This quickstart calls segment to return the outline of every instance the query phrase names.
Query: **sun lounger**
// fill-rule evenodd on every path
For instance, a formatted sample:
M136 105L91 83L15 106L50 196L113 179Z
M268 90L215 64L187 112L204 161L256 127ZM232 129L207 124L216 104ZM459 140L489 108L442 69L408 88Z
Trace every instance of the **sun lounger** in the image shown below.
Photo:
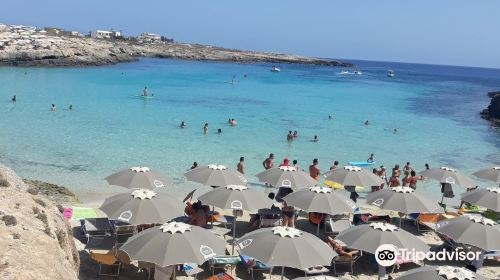
M280 209L259 209L258 212L260 220L260 222L259 226L262 227L270 227L277 226L281 225L282 218Z
M254 279L254 271L269 271L269 277L271 278L272 267L269 266L259 261L248 256L242 255L240 255L241 262L243 266L247 269L248 273L251 275L251 279Z
M209 260L209 266L212 271L212 275L216 274L215 273L215 269L220 268L226 268L226 266L230 266L232 271L233 267L237 265L240 261L240 257L236 256L217 256Z
M334 275L337 275L337 265L349 265L350 271L351 274L354 275L354 265L361 256L362 256L360 252L359 254L358 254L351 258L347 256L336 256L332 261L332 265L334 273Z
M113 235L114 230L108 219L109 218L88 218L90 219L80 220L80 228L83 235L87 238L87 243L91 236L109 236Z
M325 228L324 226L325 232L325 233L334 235L338 235L341 232L345 230L350 228L352 225L349 216L343 215L339 215L335 216L330 216L330 217L326 219Z
M489 251L485 252L484 256L485 260L487 258L497 259L495 260L500 260L500 250L491 250L493 251Z
M205 278L204 280L239 280L239 278L235 277L232 276L224 272L216 275L214 275L210 277Z
M122 226L117 226L115 231L116 241L116 246L118 249L122 245L131 237L136 234L137 234L137 229L135 226L127 225L120 225Z
M195 280L197 276L197 275L202 272L205 271L194 263L189 263L191 264L184 264L183 266L183 270L185 274L189 277L194 277Z
M121 263L114 253L114 250L108 251L110 250L89 250L90 258L99 264L98 276L102 276L119 277L121 267ZM103 270L104 267L108 267L106 271Z
M418 216L415 221L417 228L418 231L424 231L435 230L437 226L438 223L444 220L451 219L457 217L458 213L448 212L444 214L431 214L423 213L419 215ZM428 228L429 229L425 229L421 227L424 226Z

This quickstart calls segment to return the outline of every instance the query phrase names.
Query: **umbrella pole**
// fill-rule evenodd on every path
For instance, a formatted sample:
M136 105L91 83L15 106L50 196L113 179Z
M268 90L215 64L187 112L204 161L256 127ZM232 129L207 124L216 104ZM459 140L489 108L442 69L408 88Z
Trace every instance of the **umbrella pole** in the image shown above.
M319 235L320 226L320 222L318 222L317 231L317 235Z
M176 275L177 265L174 265L173 274L173 279L175 280L176 279Z
M233 218L233 233L232 248L232 253L230 254L234 255L235 240L236 228L236 215L234 215Z
M281 279L282 280L284 279L284 266L282 266Z
M214 215L215 211L215 207L213 205L212 207L212 216L210 220L211 220L210 223L211 221L211 226L213 226Z

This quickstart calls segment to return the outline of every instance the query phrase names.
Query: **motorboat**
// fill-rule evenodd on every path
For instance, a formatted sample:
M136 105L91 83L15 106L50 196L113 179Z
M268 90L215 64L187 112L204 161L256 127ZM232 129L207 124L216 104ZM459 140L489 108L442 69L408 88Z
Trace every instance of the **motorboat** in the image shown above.
M280 68L279 68L275 66L273 66L270 71L273 72L280 72L281 71Z
M356 70L355 69L354 74L360 75L364 74L359 70Z
M388 70L387 76L390 77L394 77L395 75L394 71L392 70Z

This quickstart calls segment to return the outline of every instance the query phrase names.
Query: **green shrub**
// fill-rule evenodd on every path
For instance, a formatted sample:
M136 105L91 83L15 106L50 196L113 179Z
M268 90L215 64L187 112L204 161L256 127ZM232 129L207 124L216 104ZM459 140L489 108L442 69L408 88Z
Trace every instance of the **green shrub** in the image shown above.
M41 199L35 198L33 200L38 204L42 206L42 207L46 207L46 203Z
M27 190L27 192L33 195L37 195L39 191L38 187L34 186L30 186Z
M36 217L37 218L43 222L47 227L48 225L48 219L46 214L42 212L39 212Z
M6 215L1 218L2 220L3 221L4 221L6 226L13 226L17 225L17 220L14 216L10 215Z
M9 187L10 185L9 181L6 181L8 180L2 177L0 177L0 187Z

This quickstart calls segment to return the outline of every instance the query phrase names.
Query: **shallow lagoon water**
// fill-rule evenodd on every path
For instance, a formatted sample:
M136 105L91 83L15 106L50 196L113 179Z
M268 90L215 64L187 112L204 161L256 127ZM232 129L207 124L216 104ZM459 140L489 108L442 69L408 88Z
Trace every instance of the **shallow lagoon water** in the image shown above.
M0 67L0 162L10 166L23 177L34 178L64 185L81 194L110 190L103 178L119 169L139 165L149 166L174 177L176 191L191 190L195 185L185 181L182 174L195 161L201 164L218 163L235 168L240 156L245 156L248 180L256 182L254 175L262 170L261 163L271 151L275 154L277 163L285 157L298 160L300 168L307 169L313 158L318 158L321 170L326 171L335 159L341 162L366 160L373 152L377 163L390 167L410 161L416 170L422 170L425 163L435 166L451 166L470 174L477 169L500 164L500 133L479 117L479 113L489 102L486 92L500 89L500 70L442 66L354 61L364 75L339 76L340 68L303 65L280 65L281 73L270 72L272 65L219 63L153 59L144 59L139 62L92 68L26 68ZM436 182L423 182L418 186L436 197L440 196ZM136 97L146 85L154 98L146 100ZM287 143L286 134L290 130L299 132L299 137L292 143ZM396 78L386 77L386 69L395 69ZM239 125L231 128L226 121L234 117ZM204 135L202 129L204 122L209 123L209 133ZM184 130L178 127L182 119L189 125ZM9 100L14 93L18 96L14 105ZM56 103L57 112L50 112L51 103ZM320 142L310 142L314 135L318 135ZM234 77L237 83L227 83ZM223 134L215 133L220 127ZM477 181L481 186L489 183ZM362 124L368 119L371 125ZM334 120L327 119L330 113ZM71 103L73 110L67 110Z

